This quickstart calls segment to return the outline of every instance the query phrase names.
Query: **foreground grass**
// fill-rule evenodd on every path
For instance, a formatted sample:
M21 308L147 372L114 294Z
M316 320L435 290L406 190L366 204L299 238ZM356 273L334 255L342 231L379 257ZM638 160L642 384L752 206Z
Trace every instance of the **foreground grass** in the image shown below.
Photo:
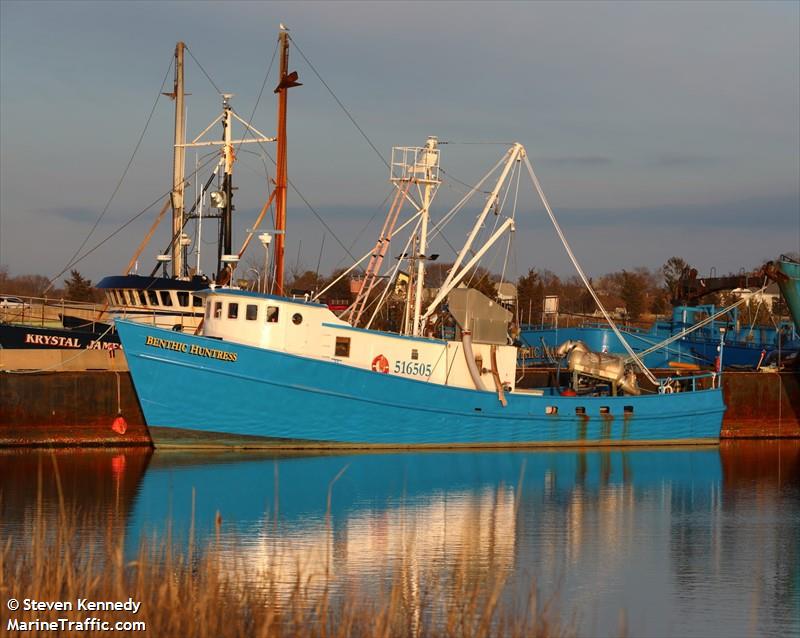
M208 638L306 636L317 637L426 636L478 637L482 636L543 637L574 635L574 629L554 620L550 611L538 601L533 584L527 600L514 606L503 596L509 571L501 569L474 570L465 554L436 578L422 578L400 566L393 570L383 586L376 591L374 583L342 582L325 567L311 566L324 577L313 581L298 564L287 584L285 572L270 565L257 565L258 579L252 567L237 562L259 560L242 551L238 560L230 560L230 542L219 543L223 525L216 519L216 534L197 547L190 532L188 543L176 544L167 532L166 537L141 539L134 560L124 538L124 521L112 520L95 513L60 507L57 512L43 510L41 497L26 522L26 535L6 533L0 546L0 592L2 633L7 632L9 617L22 621L67 619L78 621L90 616L106 621L141 621L146 623L146 635ZM124 611L7 611L6 602L11 598L74 602L79 598L101 601L124 601L130 598L142 604L137 614ZM409 565L415 562L412 543L401 563ZM24 634L53 636L53 632L32 630ZM84 635L88 633L67 631L58 635Z

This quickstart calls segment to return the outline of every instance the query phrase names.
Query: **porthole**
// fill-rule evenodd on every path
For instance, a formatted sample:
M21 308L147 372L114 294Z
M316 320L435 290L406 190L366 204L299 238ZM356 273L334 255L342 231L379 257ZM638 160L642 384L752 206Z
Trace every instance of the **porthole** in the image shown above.
M302 323L303 319L302 315L299 313L295 313L292 317L292 321L295 325L299 325Z
M633 414L634 410L634 407L631 405L625 405L623 410L624 414Z
M610 408L607 406L601 406L600 409L600 414L610 414Z
M545 410L545 414L550 415L554 415L558 413L558 407L556 406L546 406Z
M585 415L586 411L585 407L581 406L575 408L575 414L578 415Z

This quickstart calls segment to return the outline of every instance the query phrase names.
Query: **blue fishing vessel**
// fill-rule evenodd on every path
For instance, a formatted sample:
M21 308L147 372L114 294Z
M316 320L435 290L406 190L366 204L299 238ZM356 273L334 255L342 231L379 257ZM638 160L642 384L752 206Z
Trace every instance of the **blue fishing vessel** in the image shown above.
M274 189L266 202L276 201L273 295L221 285L192 293L203 301L203 322L193 334L125 320L116 321L142 410L156 444L266 446L289 447L583 445L706 443L717 441L724 409L719 375L714 372L678 379L656 379L629 348L633 363L575 345L565 354L572 377L568 386L523 389L516 386L518 350L510 336L511 312L469 285L481 260L492 250L508 259L517 210L516 191L526 170L571 260L602 312L609 317L576 259L543 192L524 146L513 142L487 174L456 205L438 219L431 218L431 205L441 183L439 141L430 136L423 146L393 147L389 166L394 195L375 246L339 278L361 267L360 285L354 302L338 316L320 301L328 288L299 299L284 295L283 266L286 202L286 91L298 85L296 73L288 73L288 32L280 31L281 73L278 89L277 169ZM435 290L425 286L426 263L435 258L431 247L445 225L491 182L492 187L443 282ZM222 157L229 177L235 158L230 128L223 119ZM386 259L390 245L401 249L397 260ZM386 319L390 305L399 321L390 326ZM640 385L634 368L638 367L647 379Z
M725 312L713 304L694 306L677 306L673 308L671 319L667 321L656 321L649 330L626 327L619 328L625 339L649 368L666 368L684 365L711 368L718 364L720 339L724 337L725 365L730 367L753 368L768 359L769 355L780 347L785 351L797 348L798 333L791 325L769 326L747 326L741 322L738 307ZM570 340L583 342L593 351L623 354L625 350L619 338L608 326L595 323L587 325L567 327L522 325L520 340L526 348L523 352L526 365L553 364L553 353L560 344ZM668 343L663 342L674 337L679 337ZM705 324L694 329L701 321Z
M138 397L156 444L187 437L187 433L167 429L188 430L209 435L194 437L194 445L215 445L227 438L239 445L281 444L288 447L377 445L381 446L531 444L707 443L717 439L724 407L718 385L712 385L713 375L686 380L681 392L613 396L610 386L582 396L564 394L564 388L525 390L513 388L516 347L475 344L484 353L493 349L503 365L480 376L500 375L501 383L491 389L470 387L463 343L390 334L356 328L339 319L324 305L229 289L208 290L206 304L220 311L216 321L208 317L201 336L178 333L128 321L116 322ZM294 347L293 334L301 338L298 347L316 335L312 348ZM265 316L277 314L278 320L265 326ZM249 337L239 330L253 328Z

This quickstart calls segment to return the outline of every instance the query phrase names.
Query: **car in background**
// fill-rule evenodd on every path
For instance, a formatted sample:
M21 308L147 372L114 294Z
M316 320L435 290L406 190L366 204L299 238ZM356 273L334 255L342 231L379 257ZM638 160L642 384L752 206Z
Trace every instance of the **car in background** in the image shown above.
M31 306L25 302L20 298L15 296L0 296L0 308L28 308Z

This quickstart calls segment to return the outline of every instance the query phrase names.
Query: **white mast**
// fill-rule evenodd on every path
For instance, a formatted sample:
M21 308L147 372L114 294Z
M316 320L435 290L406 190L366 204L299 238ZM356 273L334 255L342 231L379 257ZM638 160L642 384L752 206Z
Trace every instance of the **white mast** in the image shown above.
M499 195L500 190L508 175L515 161L519 160L524 152L522 145L518 143L515 143L507 153L506 164L495 186L487 200L481 213L476 220L472 230L454 263L447 277L442 285L441 289L445 290L455 277L459 267L471 247L473 242L481 228L488 213L497 200Z
M421 312L421 303L424 290L425 269L429 213L430 204L441 182L439 178L439 159L438 140L436 136L429 136L424 147L393 147L390 169L390 179L399 190L400 194L411 202L421 215L419 236L415 240L411 253L416 261L416 274L409 272L409 285L404 324L404 333L418 336L423 331L420 324ZM409 193L411 183L415 185L422 204L417 204ZM414 278L413 301L411 283Z
M525 156L524 146L515 142L506 154L505 165L497 181L461 250L434 300L429 304L425 312L420 319L421 323L426 321L451 290L456 287L472 267L476 265L479 259L505 231L514 229L513 220L508 219L500 227L474 255L472 259L464 266L460 267L482 226L486 217L498 198L501 189L515 162L521 161Z
M184 213L184 174L185 170L184 159L185 151L184 90L184 42L178 42L175 51L175 65L174 88L173 93L169 94L175 101L175 115L173 161L173 186L171 194L172 216L172 247L171 252L172 276L176 278L183 276L183 247L180 240L183 229Z
M421 223L419 239L419 251L417 255L417 267L416 290L414 301L414 310L412 332L413 336L419 336L424 328L420 325L421 305L424 290L425 270L426 266L427 236L429 216L429 208L435 188L438 187L438 141L436 136L429 136L425 148L418 159L421 164L420 170L424 171L421 181L424 185L424 192L421 213Z

